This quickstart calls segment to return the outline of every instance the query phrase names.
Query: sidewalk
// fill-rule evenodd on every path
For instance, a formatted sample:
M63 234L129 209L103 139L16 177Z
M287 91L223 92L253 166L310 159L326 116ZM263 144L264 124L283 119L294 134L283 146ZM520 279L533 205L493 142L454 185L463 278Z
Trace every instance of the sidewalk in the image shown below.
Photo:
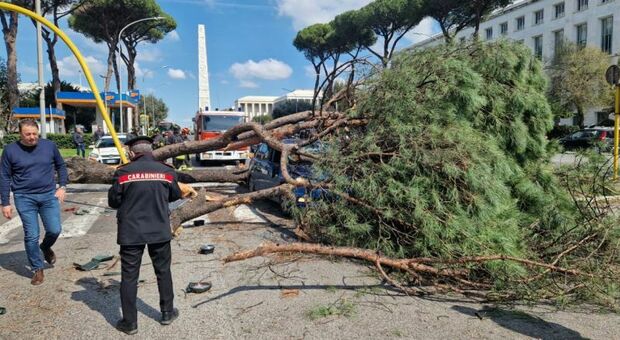
M620 317L614 314L556 311L551 307L519 308L516 312L506 307L496 308L469 303L458 298L446 297L416 298L404 296L382 285L374 270L365 265L344 260L291 255L280 255L224 265L220 259L238 250L256 246L264 241L287 242L292 236L291 222L274 214L277 210L273 204L263 202L251 217L227 208L210 214L208 226L186 229L178 240L173 241L173 275L175 287L175 303L181 314L178 320L166 327L159 325L157 286L149 257L144 256L139 294L139 331L137 339L375 339L396 338L419 339L524 339L533 338L556 339L613 339L620 335ZM119 276L103 276L104 269L81 273L72 268L72 262L85 262L95 255L117 253L116 234L108 230L60 240L56 250L59 259L54 269L46 270L46 281L41 287L30 286L22 244L15 242L0 246L0 306L7 307L7 314L0 316L0 339L108 339L125 338L112 327L120 317ZM212 281L214 288L203 294L185 294L181 291L188 283L205 278ZM196 249L205 242L217 246L213 255L199 255ZM121 270L118 263L110 272Z

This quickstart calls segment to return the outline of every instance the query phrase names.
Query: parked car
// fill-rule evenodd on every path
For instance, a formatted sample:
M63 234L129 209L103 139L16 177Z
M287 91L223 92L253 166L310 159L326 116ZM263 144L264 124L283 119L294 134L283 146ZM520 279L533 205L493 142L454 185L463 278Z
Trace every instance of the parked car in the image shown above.
M580 130L570 135L560 139L559 143L563 146L565 150L570 150L595 147L600 147L602 151L609 151L613 149L614 133L614 129L609 127L594 127Z
M280 164L281 152L270 147L265 143L261 143L257 147L253 157L250 161L249 169L250 173L248 183L250 191L266 189L277 186L284 183L285 181L282 175ZM289 160L288 169L289 174L294 178L300 177L310 179L316 181L322 181L328 177L323 174L318 174L313 170L310 162ZM310 201L326 198L329 194L325 189L314 189L308 192L305 187L296 187L293 191L295 199L295 205L299 207L305 207ZM315 144L304 148L306 152L316 152L322 149ZM280 200L280 202L285 211L291 203ZM291 144L295 142L294 140L282 140L286 144Z
M98 162L106 164L119 164L121 159L117 149L114 144L113 140L111 136L106 135L99 139L95 144L90 146L91 150L89 154L89 158ZM127 141L127 134L117 134L117 135L122 145Z

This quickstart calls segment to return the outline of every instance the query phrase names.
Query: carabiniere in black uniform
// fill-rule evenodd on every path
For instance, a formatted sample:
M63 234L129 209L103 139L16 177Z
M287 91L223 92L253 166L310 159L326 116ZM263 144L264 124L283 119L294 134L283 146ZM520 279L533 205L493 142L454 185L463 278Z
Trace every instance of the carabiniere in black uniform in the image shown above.
M160 298L160 309L162 313L162 325L170 318L170 313L178 313L173 306L173 294L172 277L170 269L171 261L170 241L172 237L170 225L168 203L180 199L182 194L178 184L174 169L154 159L152 153L146 152L135 156L130 163L121 166L115 171L113 184L108 193L108 205L117 210L118 233L117 242L120 246L122 268L121 289L121 299L123 318L118 324L125 323L119 330L128 330L137 332L137 311L136 307L137 285L143 252L146 244L153 264L159 288ZM149 137L138 137L126 143L130 147L137 143L153 143Z

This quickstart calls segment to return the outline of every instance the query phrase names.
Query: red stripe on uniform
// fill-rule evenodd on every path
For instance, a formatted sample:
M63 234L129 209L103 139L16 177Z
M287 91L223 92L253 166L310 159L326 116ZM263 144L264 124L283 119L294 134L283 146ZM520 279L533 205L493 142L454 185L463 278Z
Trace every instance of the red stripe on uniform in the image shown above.
M123 175L119 177L119 183L122 184L134 182L151 181L162 181L172 183L173 179L173 175L164 173L141 172L139 173L134 173Z

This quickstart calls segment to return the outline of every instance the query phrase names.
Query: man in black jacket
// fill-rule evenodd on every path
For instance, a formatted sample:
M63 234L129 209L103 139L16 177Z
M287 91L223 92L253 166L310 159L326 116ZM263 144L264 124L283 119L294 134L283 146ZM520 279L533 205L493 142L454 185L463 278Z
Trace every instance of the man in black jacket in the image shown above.
M173 307L173 294L172 277L170 269L171 261L171 252L170 241L172 237L170 225L168 203L180 199L182 195L174 169L165 164L154 159L152 153L152 139L142 135L125 143L130 149L131 162L118 168L114 175L113 184L108 193L108 205L117 210L118 233L117 242L120 246L121 266L121 300L123 319L117 323L116 328L128 334L137 334L137 310L136 306L137 286L143 252L146 244L151 258L157 279L160 297L160 309L162 313L161 324L168 325L178 317L178 310Z

